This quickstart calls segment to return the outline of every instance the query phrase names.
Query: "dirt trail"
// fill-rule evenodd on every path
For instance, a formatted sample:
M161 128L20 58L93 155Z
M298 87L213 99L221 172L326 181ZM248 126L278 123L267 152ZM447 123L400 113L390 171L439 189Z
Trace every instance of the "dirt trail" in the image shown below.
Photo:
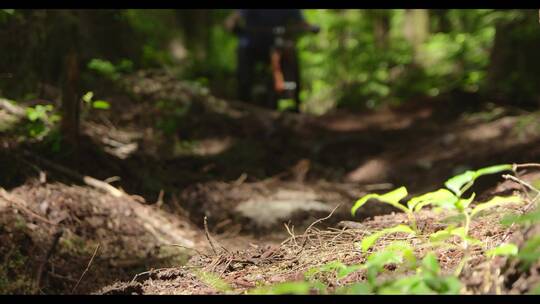
M351 246L369 230L405 220L400 214L384 215L397 210L371 202L353 219L350 209L355 200L366 193L385 191L405 184L412 194L435 189L448 177L465 170L498 163L540 160L540 114L502 106L486 105L468 112L458 111L451 97L425 101L373 112L355 113L339 111L318 118L302 114L276 113L241 103L221 101L198 88L177 81L167 74L141 72L125 80L124 89L131 93L110 96L111 111L88 110L83 125L82 154L77 165L63 154L52 153L45 143L15 143L12 136L2 137L0 159L5 168L0 185L7 190L0 197L1 241L0 257L4 259L3 273L17 279L0 283L2 292L70 293L99 243L100 248L90 269L75 292L126 293L221 293L195 270L202 269L216 273L240 292L255 286L255 282L271 283L297 279L308 268L341 257L344 262L360 262L362 258ZM81 173L104 180L142 199L116 198L85 186L77 185L60 173L48 170L44 181L40 175L41 165L23 157L22 151L29 151L65 166L77 166ZM487 218L477 231L479 238L490 238L494 244L500 241L495 218ZM478 184L480 197L493 193L494 180L488 178ZM56 253L44 261L58 227L63 231ZM438 218L429 212L425 216L425 230L437 229ZM362 227L346 230L337 227L339 221L362 221ZM332 216L305 233L308 226L333 211ZM34 268L45 266L38 288ZM204 217L208 219L208 232L204 227ZM170 109L185 108L180 113Z

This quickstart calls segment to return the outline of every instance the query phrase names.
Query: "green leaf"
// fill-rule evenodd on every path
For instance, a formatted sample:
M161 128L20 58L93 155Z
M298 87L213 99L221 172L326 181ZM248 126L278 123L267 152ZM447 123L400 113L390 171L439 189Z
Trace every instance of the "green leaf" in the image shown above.
M365 238L361 241L361 248L363 252L367 252L368 249L381 237L385 235L395 233L402 232L410 234L415 234L415 232L408 226L402 224L389 228L383 229Z
M466 234L465 227L460 227L453 229L451 232L451 234L459 237L469 243L472 244L480 246L484 244L479 240L473 238Z
M458 196L459 196L463 193L461 193L461 188L466 184L474 180L475 174L475 172L470 170L458 175L453 177L446 181L445 184L446 187L451 190Z
M531 291L527 294L537 295L540 295L540 283L537 283L535 287L533 287Z
M338 288L335 293L338 294L358 295L359 294L371 294L372 290L371 286L367 283L355 283L350 285L349 285Z
M340 279L347 277L350 274L362 268L362 265L352 265L341 269L340 268L337 274L337 278Z
M110 108L110 104L106 101L100 100L93 102L93 108L98 109L108 109Z
M488 257L501 256L514 256L518 254L518 248L515 244L509 243L507 244L503 244L496 247L487 251L486 254Z
M446 189L439 189L439 190L432 192L427 193L413 198L409 200L407 204L409 209L418 212L422 208L427 205L432 204L442 207L446 209L451 209L455 208L455 204L458 199L454 194Z
M251 294L293 294L304 295L309 293L312 287L312 285L310 282L300 281L298 282L288 282L278 283L274 285L255 289L249 292Z
M452 225L442 230L432 233L429 237L430 242L434 242L432 243L444 241L448 239L453 236L452 231L456 229L454 225Z
M492 174L497 173L504 171L512 170L513 166L510 164L504 164L500 165L496 165L488 167L482 168L476 171L476 177L478 177L484 175Z
M522 247L519 253L518 254L518 258L524 262L524 267L529 267L530 265L531 264L536 262L540 257L540 236L536 235L527 241Z
M480 241L473 238L465 234L465 228L463 227L456 227L452 225L442 230L441 230L431 234L429 237L430 242L435 244L436 243L442 242L452 237L453 236L457 236L464 240L468 241L469 243L477 245L481 245L482 243Z
M40 116L39 112L31 108L28 108L27 111L27 118L31 121L36 121Z
M312 277L316 274L322 272L326 272L340 270L345 269L348 267L346 265L341 262L337 260L334 261L330 262L329 262L321 266L311 268L304 273L304 278L308 279Z
M458 214L451 215L447 217L446 217L441 220L441 223L452 224L456 224L461 223L463 222L465 218L464 214L460 213Z
M94 95L92 91L90 91L86 93L82 96L82 100L87 103L90 103L91 102Z
M469 170L463 173L453 177L446 181L445 184L446 187L454 192L457 196L461 196L472 184L478 177L485 175L492 174L504 171L511 170L513 165L509 164L504 164L502 165L497 165L483 168L473 171Z
M446 277L437 277L425 278L424 280L427 286L432 290L439 294L459 294L461 289L461 285L462 285L460 281L457 277L453 276Z
M369 283L374 283L377 274L382 270L385 265L390 264L401 264L403 260L402 256L392 251L386 250L382 250L384 251L374 253L369 256L364 266L367 268L367 275Z
M410 244L404 241L395 241L385 247L385 250L390 250L401 254L406 261L407 259L408 265L411 268L416 267L416 263L417 262L416 257L414 254L414 250Z
M507 197L495 196L490 200L486 202L475 205L477 206L472 210L471 214L471 218L478 214L479 212L492 208L499 206L500 206L508 204L521 203L525 202L518 196L511 196Z
M220 291L224 292L232 290L232 289L229 284L220 278L215 274L210 272L202 271L195 271L194 273L197 277L200 280L206 284Z
M427 271L437 276L440 272L440 267L437 259L434 253L433 252L429 252L422 260L422 268Z
M352 215L354 216L358 208L365 204L368 200L372 199L376 199L384 203L386 203L406 212L409 210L399 203L400 200L404 198L408 195L407 189L405 187L401 187L389 192L382 195L376 194L369 194L364 196L357 200L351 210Z
M382 285L379 290L379 294L395 295L396 294L433 294L433 291L425 284L420 276L415 275L413 276L406 277L396 280L391 280Z
M511 215L507 215L501 220L501 224L508 226L514 223L522 225L531 225L529 224L540 222L540 209L536 209L535 211L529 212L522 215L517 215L513 214Z
M475 193L471 193L473 194L467 199L460 198L456 203L456 209L457 209L461 212L468 208L468 207L472 202L474 199L476 195Z

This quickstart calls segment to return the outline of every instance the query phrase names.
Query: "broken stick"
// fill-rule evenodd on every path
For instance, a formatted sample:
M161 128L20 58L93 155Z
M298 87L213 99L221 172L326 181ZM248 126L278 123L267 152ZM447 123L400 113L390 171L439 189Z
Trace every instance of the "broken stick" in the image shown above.
M99 180L89 176L84 176L72 170L65 167L42 158L31 153L27 151L24 151L24 155L33 158L43 165L51 170L53 170L63 174L69 177L77 180L87 185L106 192L116 197L121 197L127 194L122 191L105 182Z

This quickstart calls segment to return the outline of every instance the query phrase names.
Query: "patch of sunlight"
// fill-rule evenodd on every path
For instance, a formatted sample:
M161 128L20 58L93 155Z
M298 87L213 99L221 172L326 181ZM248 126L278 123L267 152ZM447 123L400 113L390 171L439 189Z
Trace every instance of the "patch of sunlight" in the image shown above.
M19 121L21 119L16 116L12 115L11 115L2 110L0 110L0 132L4 132L8 131L14 127Z
M210 156L219 154L225 151L233 145L234 141L231 137L227 137L223 138L211 138L194 141L184 141L176 140L173 153L175 157L180 156L194 155L203 156Z
M333 208L329 205L319 201L307 199L293 198L286 199L268 198L261 198L257 199L251 199L240 204L234 209L245 217L249 218L258 225L262 227L269 227L279 222L279 221L291 218L293 214L299 211L303 211L307 212L312 211L319 211L330 212Z

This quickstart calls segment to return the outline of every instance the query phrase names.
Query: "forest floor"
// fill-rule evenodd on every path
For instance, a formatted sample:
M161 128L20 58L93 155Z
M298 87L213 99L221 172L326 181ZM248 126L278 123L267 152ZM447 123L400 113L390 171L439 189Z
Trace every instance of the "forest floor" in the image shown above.
M75 159L63 151L53 152L51 141L23 139L17 131L22 123L0 108L0 163L2 167L0 181L0 293L183 294L244 293L262 285L302 280L306 271L336 260L348 265L365 262L365 256L354 244L374 231L408 221L406 215L384 204L370 202L353 217L349 211L356 199L370 192L385 192L405 184L412 195L436 190L450 177L465 170L503 163L529 163L540 159L540 113L492 103L480 103L472 98L451 95L373 111L352 112L340 110L318 117L301 114L272 112L252 105L217 99L196 86L180 82L162 71L138 72L126 78L116 93L105 98L112 106L107 110L84 108L79 158ZM489 260L480 252L474 252L460 279L464 284L463 293L524 293L540 281L537 271L519 271L504 258ZM505 213L523 211L523 206L507 206L480 218L471 228L474 237L494 247L510 238L518 244L534 232L505 227L498 223ZM480 179L474 188L482 202L497 194L523 190L522 186L494 175ZM427 209L418 214L418 223L427 234L444 228L446 214ZM122 191L116 196L86 184L66 172L66 167L107 183ZM319 278L332 290L347 283L365 280L365 272L357 271L340 280L330 275ZM459 253L444 250L438 253L443 273L452 272L459 260ZM537 186L540 175L533 170L524 170L519 178Z

